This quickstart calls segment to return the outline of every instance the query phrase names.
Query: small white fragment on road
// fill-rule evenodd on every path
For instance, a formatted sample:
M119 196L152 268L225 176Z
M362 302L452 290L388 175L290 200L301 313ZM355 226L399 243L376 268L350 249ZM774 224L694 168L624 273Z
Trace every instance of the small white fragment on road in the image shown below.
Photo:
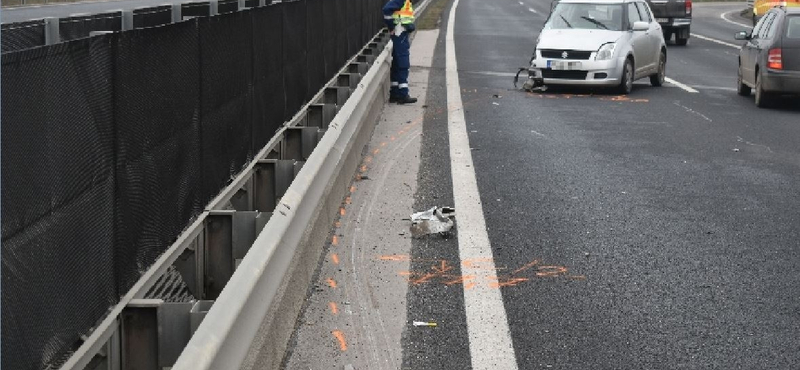
M413 324L413 326L420 327L420 326L431 327L436 327L439 325L435 322L430 322L414 321Z
M739 152L741 150L738 148L733 148L734 153L735 152Z
M414 237L420 237L424 235L433 234L437 233L441 234L449 232L454 225L454 221L451 219L455 217L455 209L451 207L433 207L428 210L412 214L410 218L412 223L410 230Z
M500 104L496 102L494 102L491 104L499 106Z

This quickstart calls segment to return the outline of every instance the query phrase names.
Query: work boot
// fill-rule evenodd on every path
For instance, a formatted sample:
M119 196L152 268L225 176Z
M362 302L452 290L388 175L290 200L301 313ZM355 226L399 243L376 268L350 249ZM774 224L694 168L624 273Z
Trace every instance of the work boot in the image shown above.
M403 97L399 97L395 98L394 102L398 104L409 104L416 103L418 98L414 98L409 96L405 96Z

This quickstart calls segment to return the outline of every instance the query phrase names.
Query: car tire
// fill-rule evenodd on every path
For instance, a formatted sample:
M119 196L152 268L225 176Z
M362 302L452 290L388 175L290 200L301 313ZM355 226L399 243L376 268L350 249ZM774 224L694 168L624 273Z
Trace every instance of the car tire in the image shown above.
M650 76L651 85L655 87L659 87L663 85L665 81L666 67L666 54L662 51L660 54L659 64L657 73Z
M738 95L743 96L749 96L751 93L751 87L745 84L744 84L741 70L741 66L740 65L738 72L737 91Z
M683 46L687 45L688 41L688 37L684 38L683 37L679 37L676 33L675 44L679 46Z
M663 33L664 38L665 42L669 42L671 40L672 36L672 32L664 30Z
M757 107L762 108L768 108L771 99L771 95L763 90L763 88L760 76L756 75L755 98L755 103Z
M632 90L633 81L634 77L633 66L631 59L626 59L622 72L620 84L617 89L620 94L625 95L629 94Z

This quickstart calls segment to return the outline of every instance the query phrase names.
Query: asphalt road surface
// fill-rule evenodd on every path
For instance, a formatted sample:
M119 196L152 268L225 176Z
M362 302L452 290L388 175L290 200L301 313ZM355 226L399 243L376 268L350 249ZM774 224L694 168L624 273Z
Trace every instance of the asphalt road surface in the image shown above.
M732 35L749 24L737 15L744 3L695 4L691 39L687 47L668 45L667 75L673 82L657 89L642 79L629 96L577 89L527 93L512 88L512 74L527 62L550 5L544 0L459 0L453 32L461 104L447 98L446 51L449 10L444 15L430 64L420 142L419 160L413 210L456 204L456 230L449 239L436 236L411 240L408 257L392 255L409 265L387 270L382 279L406 279L407 293L396 299L406 310L399 357L383 358L367 340L340 347L324 329L316 335L301 334L326 320L321 315L301 320L296 346L286 362L288 368L340 368L345 363L317 354L323 348L340 348L329 352L335 358L369 358L360 368L447 369L800 369L800 104L796 98L784 98L774 109L756 109L752 97L739 97L735 90L738 49ZM463 259L464 244L474 243L474 215L457 206L466 182L454 170L465 150L453 147L453 112L462 112L474 171L488 243L493 259ZM380 337L365 323L351 318L335 335L341 346L348 331ZM321 270L347 277L364 268L357 259L345 267L330 268L328 256ZM309 301L336 301L323 276ZM375 310L398 291L369 290ZM484 281L465 274L489 263L495 275ZM491 298L490 287L501 293L499 311L480 312ZM505 316L508 324L487 327L481 320ZM438 323L436 327L412 326L413 319ZM389 225L379 232L396 235ZM387 187L386 197L399 196ZM510 363L502 357L511 352Z

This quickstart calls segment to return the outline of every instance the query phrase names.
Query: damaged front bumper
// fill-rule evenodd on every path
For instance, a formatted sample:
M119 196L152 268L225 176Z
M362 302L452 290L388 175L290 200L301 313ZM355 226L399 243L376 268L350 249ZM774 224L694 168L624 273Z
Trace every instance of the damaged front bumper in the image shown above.
M593 60L565 60L542 58L538 58L531 61L531 65L528 69L529 81L525 84L534 88L545 85L571 85L604 87L611 86L616 86L620 84L625 58L619 58L601 61Z

